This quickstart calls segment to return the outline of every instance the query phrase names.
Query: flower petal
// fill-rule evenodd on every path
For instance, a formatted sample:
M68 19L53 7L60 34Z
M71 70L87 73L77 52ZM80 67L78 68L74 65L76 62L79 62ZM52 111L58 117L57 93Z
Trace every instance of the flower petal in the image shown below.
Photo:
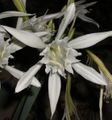
M49 32L47 31L43 31L41 32L36 32L35 35L38 35L36 36L41 37L49 34Z
M32 79L39 70L40 69L42 65L38 64L37 64L33 66L20 78L20 79L17 84L15 92L19 92L26 88L30 85L33 84L32 81ZM37 83L38 85L38 87L40 87L40 84L38 84L39 82Z
M81 63L75 63L77 64L73 64L73 66L72 66L75 71L87 80L91 82L95 83L99 85L107 85L107 82L106 81L102 79L101 75L94 69L93 68L88 66Z
M48 86L49 96L51 111L51 117L52 117L56 109L56 108L60 94L61 86L61 82L60 77L57 73L51 74L53 73L50 73L49 77Z
M13 41L15 42L11 43L11 45L14 50L14 52L15 52L25 47L25 45L19 42L20 43Z
M17 24L16 25L16 29L22 29L23 19L22 17L18 17Z
M80 7L82 3L86 2L86 0L80 0L76 2L76 8L79 4Z
M71 64L67 64L69 65L66 65L65 69L70 73L73 74L73 70Z
M39 81L36 77L33 77L31 82L31 86L32 85L36 87L41 87L41 85Z
M10 66L5 66L5 69L16 78L18 79L22 78L20 77L25 73L17 69Z
M24 3L23 4L26 8L26 1L28 0L22 0L20 1Z
M36 19L41 19L42 21L46 21L46 22L52 19L55 19L60 17L65 13L61 12L57 12L59 13L50 14L41 16Z
M76 49L81 49L86 48L92 46L101 41L107 38L108 37L112 36L112 31L107 31L109 32L105 32L93 33L85 35L82 36L72 40L68 43L69 46Z
M19 79L26 73L24 72L10 66L6 66L5 69L16 78ZM37 78L33 77L31 80L31 85L35 86L36 87L41 87L41 85L39 81L38 82ZM21 89L18 90L17 86L15 90L16 93L21 91Z
M0 14L0 19L11 17L17 17L28 16L32 16L34 14L28 14L23 12L13 11L6 11L1 13Z
M58 32L56 36L56 40L59 40L62 36L66 28L70 23L73 19L75 15L75 4L73 3L71 4L70 4L65 12L64 18L62 20L61 24L60 24Z
M0 35L1 33L5 33L7 32L3 29L4 28L0 26Z
M95 25L99 28L99 24L94 20L93 19L88 17L85 15L79 13L78 15L78 19L79 18L86 22L93 23Z
M38 37L33 33L26 31L22 30L18 30L7 26L3 26L3 28L16 38L18 40L26 45L27 45L34 48L40 48L41 49L45 47L45 45L39 37Z
M77 11L78 10L82 10L87 8L97 3L97 1L88 3L83 3L87 1L85 0L80 1L82 0L76 2Z

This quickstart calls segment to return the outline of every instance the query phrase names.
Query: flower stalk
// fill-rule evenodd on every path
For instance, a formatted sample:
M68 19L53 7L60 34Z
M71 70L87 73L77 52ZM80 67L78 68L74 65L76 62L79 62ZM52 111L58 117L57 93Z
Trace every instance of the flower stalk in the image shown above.
M25 6L22 2L21 0L12 0L18 11L27 13L25 7ZM23 19L25 21L29 19L28 16L24 16Z
M67 77L67 82L66 87L65 100L65 115L67 120L71 120L71 116L74 114L75 114L78 120L79 120L79 116L78 116L76 108L74 104L70 93L71 91L71 79L72 81L71 76L68 72Z
M69 0L67 1L67 5L68 7L71 3L75 3L75 0Z
M111 74L104 64L101 59L92 52L88 50L87 51L88 54L98 66L103 73L108 79L108 81L109 79L111 83L112 81L112 75Z

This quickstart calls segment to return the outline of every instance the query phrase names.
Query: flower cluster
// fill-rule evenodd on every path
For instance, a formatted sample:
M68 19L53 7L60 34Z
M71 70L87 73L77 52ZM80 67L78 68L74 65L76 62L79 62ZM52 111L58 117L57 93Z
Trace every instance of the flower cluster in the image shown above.
M8 65L8 62L9 58L13 58L14 57L10 54L14 52L14 50L11 44L9 44L10 39L9 39L5 41L4 38L5 34L0 34L0 67L2 68L6 65Z
M8 59L13 56L11 55L12 51L11 48L13 47L9 44L9 40L6 40L5 42L2 32L0 34L0 64L1 68L4 64L5 65L5 69L9 71L12 75L19 79L15 90L16 93L21 91L26 88L30 85L33 85L37 87L40 87L41 85L39 81L35 76L43 65L46 65L45 70L46 74L49 74L48 83L48 88L50 104L52 116L53 116L54 112L55 112L58 101L60 95L61 87L61 77L64 77L66 80L67 73L73 74L74 76L74 71L80 75L85 79L93 83L103 86L107 86L107 83L105 79L103 79L101 74L99 73L93 68L82 63L81 60L77 59L78 56L81 56L81 53L76 50L80 49L84 49L92 46L108 37L112 36L112 31L94 33L88 34L75 38L70 39L68 35L64 33L69 24L73 23L74 19L78 17L85 21L95 23L98 27L98 24L93 20L85 15L88 11L86 7L90 6L95 3L87 4L83 5L84 0L83 2L78 2L69 4L66 8L66 10L54 14L46 15L36 18L35 16L28 20L24 22L25 21L20 21L17 26L20 26L16 28L12 28L10 27L1 25L2 29L4 29L5 33L9 33L13 36L10 40L13 40L14 37L17 42L16 44L11 41L13 45L17 48L16 50L22 49L25 46L29 46L40 50L40 56L42 56L42 59L40 60L27 71L23 72L14 68L10 66L8 66ZM48 28L48 23L52 21L51 20L60 18L64 17L63 18L59 26L56 36L54 36L52 29L51 30L49 26ZM30 16L31 14L24 13L20 12L5 12L0 14L0 18L15 16L21 17L22 16ZM55 39L52 39L52 35L53 37ZM17 44L19 41L20 44Z

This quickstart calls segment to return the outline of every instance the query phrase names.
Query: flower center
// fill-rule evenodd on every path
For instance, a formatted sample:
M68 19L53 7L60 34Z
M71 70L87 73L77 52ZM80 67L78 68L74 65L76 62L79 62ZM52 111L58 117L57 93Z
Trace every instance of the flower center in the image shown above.
M10 50L12 49L11 46L9 48L9 41L7 41L1 40L0 43L0 67L2 67L7 64L8 64L8 59L13 56L10 55L12 51Z
M5 53L4 48L0 48L0 59L2 59L4 57Z
M48 52L48 57L50 61L50 63L61 68L64 67L65 67L65 60L67 56L67 47L66 49L65 45L54 43L50 46L50 48Z
M54 41L45 48L40 54L41 56L45 56L40 60L41 63L46 65L46 70L45 68L46 73L49 73L51 70L53 73L58 72L60 75L65 76L65 70L72 73L71 70L72 72L72 64L73 64L79 61L76 57L82 54L78 52L77 51L70 47L69 46L67 42L67 38L64 38L66 39Z

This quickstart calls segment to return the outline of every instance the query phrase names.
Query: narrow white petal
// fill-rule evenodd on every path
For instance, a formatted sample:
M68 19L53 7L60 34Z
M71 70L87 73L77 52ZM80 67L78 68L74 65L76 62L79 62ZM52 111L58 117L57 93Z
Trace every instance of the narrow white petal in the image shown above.
M3 29L4 28L0 26L0 32L5 33L7 32Z
M38 62L44 64L48 64L49 63L49 59L45 57L44 57Z
M70 73L74 74L73 73L73 70L71 64L67 64L69 65L66 65L65 69Z
M32 85L36 87L41 87L41 85L38 79L34 77L33 78L31 84Z
M6 26L3 26L3 28L16 38L16 39L25 44L31 47L36 48L40 48L41 49L45 47L45 45L39 37L38 37L33 33L27 31L21 30L17 30L17 29Z
M14 50L14 52L19 50L25 47L25 45L17 42L18 43L13 42L15 43L11 43L11 45Z
M62 77L66 78L66 74L65 73L64 68L62 69L57 69L57 71Z
M58 32L56 36L56 40L60 39L62 36L65 30L70 23L73 19L75 15L75 4L73 3L69 5L69 6L65 12L64 18L62 20L61 24L60 24Z
M46 64L45 72L48 74L51 70L50 66Z
M21 1L26 8L26 1L28 0L21 0Z
M112 35L112 31L107 31L109 32L105 32L93 33L85 35L82 36L72 40L68 43L70 47L71 46L73 48L77 49L81 49L86 48L92 46L101 41L107 38L107 37L111 37Z
M79 4L79 6L83 3L87 1L85 0L81 0L76 2L76 8Z
M51 14L40 16L42 17L38 17L38 19L41 19L43 21L49 21L49 20L61 17L64 13L63 12L59 12L57 13Z
M43 31L41 32L36 32L35 35L38 35L36 36L41 37L49 34L49 32L47 31Z
M85 15L79 13L78 16L79 18L86 22L92 23L98 27L99 29L99 24L94 20L93 19L88 17Z
M82 1L81 0L76 2L76 6L78 10L83 10L83 9L86 9L88 7L92 6L93 5L97 3L97 1L94 2L90 2L90 3L84 3L84 2L86 2L86 0L82 0ZM84 3L84 4L83 3Z
M31 85L32 81L32 79L39 70L40 69L42 65L38 64L37 64L33 66L20 78L20 79L17 84L15 92L19 92L26 88L30 85Z
M56 74L51 74L49 75L48 88L49 96L51 111L51 117L52 117L56 109L59 97L60 96L61 84L60 76L59 75L55 73Z
M75 71L87 80L91 82L95 83L99 85L107 85L107 83L103 80L101 76L96 70L91 67L88 66L81 63L75 63L77 64L73 64L73 66L72 66Z
M20 77L25 73L17 69L10 66L5 66L5 69L16 78L18 79L22 78Z
M74 49L69 48L69 50L68 55L70 59L70 56L74 56L74 57L82 55L82 54Z
M16 28L17 29L21 29L22 27L23 22L23 18L21 17L19 17L17 21Z
M13 11L6 11L1 13L0 14L0 19L11 17L18 17L27 16L31 16L33 14L28 14L23 12Z
M12 74L15 78L20 79L26 73L10 66L7 66L5 68L9 73ZM37 78L34 77L33 78L31 78L31 85L35 86L35 87L41 87L41 85L40 82L37 80ZM16 87L15 92L20 92L21 90L23 90L23 89L20 89L18 90L18 86ZM21 87L21 86L20 86ZM25 89L25 88L24 89Z
M41 56L47 55L46 54L49 50L51 48L47 47L40 53L40 57Z

